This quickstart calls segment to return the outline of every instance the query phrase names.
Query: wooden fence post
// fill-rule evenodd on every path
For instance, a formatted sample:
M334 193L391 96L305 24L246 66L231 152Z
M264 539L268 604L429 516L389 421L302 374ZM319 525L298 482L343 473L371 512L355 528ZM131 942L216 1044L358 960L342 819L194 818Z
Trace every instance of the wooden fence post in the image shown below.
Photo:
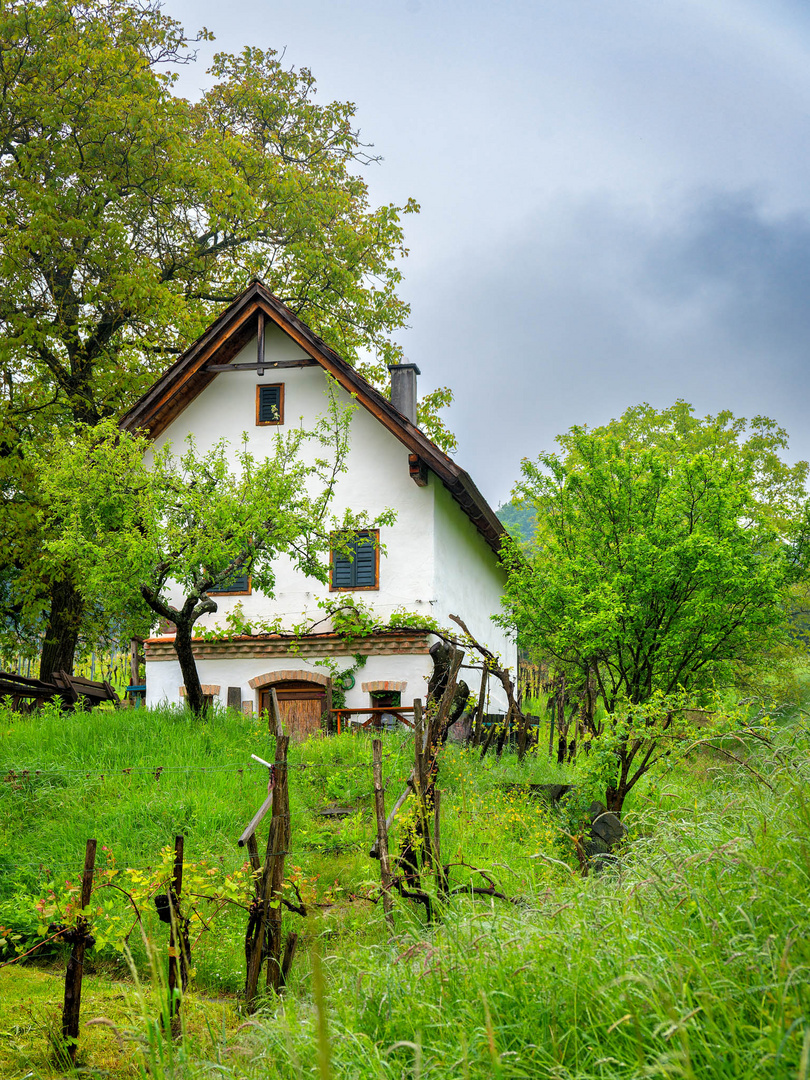
M427 775L431 744L430 736L431 728L430 716L423 716L421 699L414 699L415 764L415 788L419 813L420 833L423 845L423 863L429 862L431 853L430 832L428 823L427 792L428 779Z
M274 732L277 738L284 735L280 708L276 690L273 686L270 691L271 710L273 718Z
M482 720L485 708L488 674L488 669L485 659L482 666L482 675L480 692L475 717L475 723L472 744L477 747L480 743L481 739Z
M180 1011L183 993L187 990L189 966L189 944L187 924L183 918L180 906L180 897L182 888L183 870L184 839L181 834L175 837L175 847L172 884L168 894L170 918L168 989L169 993L169 1015L172 1034L177 1035L180 1029Z
M86 841L86 850L82 880L81 899L81 912L76 920L75 928L67 939L72 941L73 946L66 973L65 982L62 1031L66 1052L71 1062L75 1065L79 1025L84 957L87 946L92 943L84 911L89 904L92 888L97 841L93 838Z
M298 943L298 934L294 932L289 932L286 938L281 968L279 986L279 992L285 989Z
M441 896L447 893L447 882L441 860L441 845L440 836L441 814L441 792L437 787L434 791L433 851L437 894Z
M248 956L246 983L246 1007L249 1013L255 1011L258 982L265 950L264 948L270 912L270 903L280 888L284 870L284 861L289 834L289 811L287 766L288 736L278 736L276 742L276 750L274 767L275 781L272 793L272 812L264 866L257 890L255 928L250 942L246 941L246 952ZM275 962L276 974L273 988L278 989L280 973L278 952L280 941L276 945ZM279 939L281 914L280 906L277 910ZM271 934L271 950L273 945Z
M373 779L377 825L377 837L380 862L383 906L386 921L392 934L394 930L393 911L393 899L391 893L391 879L384 800L384 792L382 782L382 744L380 739L373 739Z
M276 855L273 860L269 898L266 904L275 903L267 912L267 933L268 937L266 987L278 993L282 985L282 906L280 900L284 877L286 854L289 847L291 834L289 804L288 770L287 759L289 737L282 737L279 742L283 741L281 764L276 766L277 785L279 797L277 812L274 805L274 815L278 815ZM280 724L280 715L274 689L272 695Z

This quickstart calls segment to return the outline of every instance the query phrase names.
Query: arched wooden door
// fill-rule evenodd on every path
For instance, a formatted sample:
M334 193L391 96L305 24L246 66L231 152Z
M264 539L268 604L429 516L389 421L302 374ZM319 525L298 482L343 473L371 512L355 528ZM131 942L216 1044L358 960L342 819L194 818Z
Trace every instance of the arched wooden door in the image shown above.
M284 731L294 741L302 741L311 735L321 730L321 719L326 706L326 696L325 687L305 681L288 681L274 684L278 699ZM270 715L271 711L270 696L270 687L260 691L260 710Z

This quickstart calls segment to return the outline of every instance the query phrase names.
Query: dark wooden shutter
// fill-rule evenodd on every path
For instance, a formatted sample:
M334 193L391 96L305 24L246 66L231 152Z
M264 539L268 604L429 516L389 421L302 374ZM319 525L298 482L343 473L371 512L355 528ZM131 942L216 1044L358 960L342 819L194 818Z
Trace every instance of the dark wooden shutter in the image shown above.
M233 575L225 581L213 588L210 592L221 593L247 593L249 590L249 574L241 574L239 575Z
M369 534L359 534L349 540L347 554L333 550L332 559L332 587L337 589L344 588L376 587L377 583L376 537Z
M280 410L281 404L281 385L276 385L259 386L259 423L279 423L281 418Z
M376 546L373 538L366 536L358 536L355 541L355 556L353 565L355 573L355 587L372 587L376 585Z
M332 584L333 588L350 588L354 586L353 564L347 556L338 552L333 552L332 567Z

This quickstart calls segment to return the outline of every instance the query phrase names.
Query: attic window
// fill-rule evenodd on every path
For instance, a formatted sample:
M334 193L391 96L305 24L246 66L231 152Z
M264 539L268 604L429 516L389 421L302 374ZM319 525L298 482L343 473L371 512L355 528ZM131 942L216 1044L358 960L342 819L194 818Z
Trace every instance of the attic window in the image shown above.
M281 425L284 421L284 383L260 385L256 387L256 426Z
M344 534L332 548L330 584L333 591L372 589L379 589L379 530L368 530L358 532L348 537Z

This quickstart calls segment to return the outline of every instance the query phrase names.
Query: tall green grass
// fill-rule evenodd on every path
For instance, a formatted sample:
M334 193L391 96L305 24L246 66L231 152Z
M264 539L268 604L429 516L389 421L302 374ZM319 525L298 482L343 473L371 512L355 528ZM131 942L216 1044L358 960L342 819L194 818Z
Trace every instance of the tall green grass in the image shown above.
M363 1077L535 1077L616 1080L628 1078L807 1078L810 1060L810 942L806 933L810 883L810 740L803 720L795 718L776 733L774 745L736 746L748 769L709 751L673 771L644 779L626 805L629 842L617 863L583 879L566 844L565 823L507 784L564 779L541 755L520 764L449 746L442 761L443 853L456 883L481 880L470 867L484 868L513 902L459 895L444 903L439 921L426 926L421 908L396 900L396 935L390 941L378 906L349 896L377 889L379 867L366 856L372 833L369 739L354 737L309 742L293 750L291 778L294 859L320 896L337 881L342 891L309 922L295 922L304 939L288 993L232 1038L213 1034L209 1046L183 1044L170 1056L155 1028L142 1031L152 1077L236 1078ZM49 782L6 782L1 798L6 869L36 850L41 832L67 857L75 858L92 823L100 840L115 819L120 850L142 858L170 840L182 816L188 851L212 849L239 859L234 839L262 797L266 774L248 765L250 751L270 759L271 739L247 719L221 713L201 724L178 714L113 713L1 724L3 772L45 764ZM236 989L241 982L241 921L199 949L198 986ZM413 749L407 737L391 736L384 743L389 806L409 769ZM52 820L75 786L67 774L81 780L86 818ZM124 761L154 765L162 748L165 773L109 779ZM338 824L317 817L317 809L332 800L354 804L358 812ZM167 766L208 763L242 767L245 772L173 773ZM313 980L310 953L316 940L324 978ZM105 763L105 779L84 775ZM59 846L60 820L69 834Z

